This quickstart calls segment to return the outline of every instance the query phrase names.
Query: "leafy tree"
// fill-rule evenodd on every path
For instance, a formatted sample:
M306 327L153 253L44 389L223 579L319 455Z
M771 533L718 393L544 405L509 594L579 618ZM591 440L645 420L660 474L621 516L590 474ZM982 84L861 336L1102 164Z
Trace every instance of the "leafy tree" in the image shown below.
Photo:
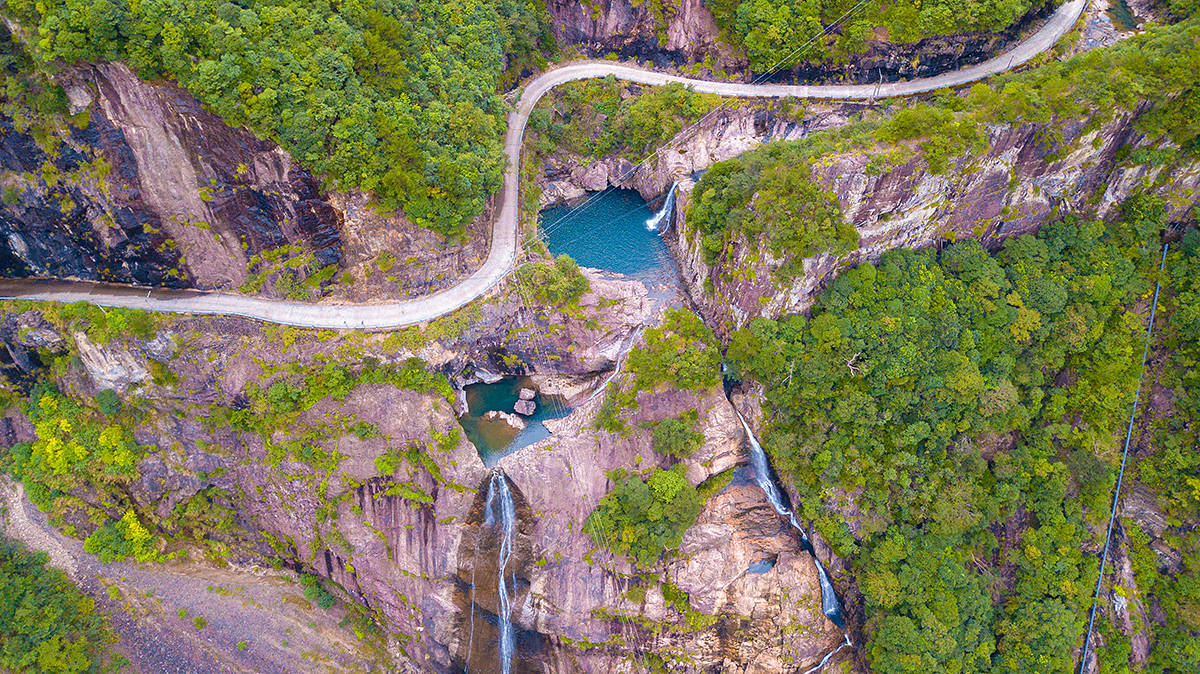
M653 432L653 444L655 451L665 455L677 457L687 457L694 453L704 442L704 435L694 430L694 425L698 416L695 410L690 410L680 418L667 418L654 425Z
M44 553L30 553L15 541L0 536L0 616L6 616L0 623L0 668L13 672L55 672L70 673L103 671L111 658L107 648L117 640L105 617L96 612L94 602L74 585L62 571L46 565L48 558Z
M109 522L92 533L84 542L85 551L96 556L102 562L122 561L131 557L140 562L161 561L162 557L154 546L155 538L142 524L132 510L128 510L119 520Z
M989 670L995 645L991 630L993 608L983 578L965 566L964 551L953 537L926 535L893 527L859 560L856 571L867 605L871 645L869 653L873 669L880 672L972 672Z
M662 383L669 382L676 388L694 390L712 387L720 383L721 354L716 347L715 334L694 313L681 309L672 308L665 312L662 325L645 331L644 345L632 350L627 358L627 370L635 375L634 389L640 391L649 390Z
M105 389L98 392L95 397L95 401L98 409L107 416L113 417L120 413L121 409L121 402L119 396L111 389Z
M551 262L538 262L527 264L519 268L516 273L520 291L524 294L529 293L532 299L551 305L567 305L576 303L582 295L590 290L590 284L580 271L578 266L573 259L566 255L560 255Z
M684 466L680 464L670 470L655 469L645 480L635 475L629 475L620 469L610 476L616 486L602 499L584 524L595 545L632 558L641 568L648 569L654 566L664 551L680 547L684 533L696 520L703 505L695 488L684 475Z
M38 53L47 63L122 59L145 78L172 77L233 125L248 124L258 133L273 139L314 172L328 175L336 185L373 191L384 208L400 208L416 223L449 235L462 236L466 224L483 211L487 197L499 186L503 166L502 139L505 105L498 93L507 60L517 73L549 43L544 7L527 0L393 0L314 3L297 0L251 0L238 4L209 0L181 3L170 0L56 0L48 2L8 0L8 10L41 36Z

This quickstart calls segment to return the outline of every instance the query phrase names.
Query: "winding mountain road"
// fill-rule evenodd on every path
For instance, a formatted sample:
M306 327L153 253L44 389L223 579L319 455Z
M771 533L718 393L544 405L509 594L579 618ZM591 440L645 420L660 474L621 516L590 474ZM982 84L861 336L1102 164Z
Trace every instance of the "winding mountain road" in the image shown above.
M477 271L453 287L416 299L383 303L359 304L308 303L250 297L221 291L150 289L92 282L37 279L0 279L0 298L69 302L84 301L98 305L162 312L229 315L309 328L383 330L426 322L460 308L493 288L512 270L518 254L518 193L520 152L526 124L538 100L557 85L574 80L612 76L625 81L650 85L681 83L698 92L734 97L787 97L833 99L870 99L910 95L970 83L1021 65L1053 46L1076 22L1088 0L1070 0L1061 5L1038 31L1006 53L979 64L928 78L875 85L795 85L718 82L692 79L607 61L587 61L568 64L539 75L526 84L515 109L509 115L504 148L508 161L487 259Z

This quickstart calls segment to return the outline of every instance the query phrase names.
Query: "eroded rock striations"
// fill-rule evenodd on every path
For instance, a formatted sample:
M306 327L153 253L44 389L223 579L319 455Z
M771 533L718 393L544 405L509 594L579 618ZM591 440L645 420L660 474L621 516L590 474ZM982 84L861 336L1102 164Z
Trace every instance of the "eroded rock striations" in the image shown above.
M236 289L250 281L251 292L369 299L384 294L424 294L444 281L466 274L481 262L487 243L480 219L467 246L453 245L397 216L378 213L363 193L330 191L273 142L260 139L244 128L232 128L173 83L145 83L121 63L75 65L57 76L69 99L73 122L57 130L54 153L47 153L30 134L17 131L10 120L0 118L0 181L11 196L0 208L0 271L9 276L40 275L160 286ZM331 265L337 271L310 288L301 285L304 279ZM278 282L286 260L295 260L292 284ZM346 270L355 276L354 282L332 286Z
M172 527L173 514L200 497L231 511L235 526L212 537L237 560L279 559L289 566L330 579L376 614L409 671L482 671L495 662L499 536L486 524L485 501L492 475L459 427L451 400L391 384L360 384L341 399L327 396L301 412L290 426L259 433L225 421L239 409L262 413L260 391L285 378L284 367L320 367L321 358L368 358L387 365L418 355L461 383L483 375L532 375L542 393L567 394L575 412L551 424L552 438L501 460L511 486L517 513L513 551L509 564L511 617L518 634L515 671L644 671L652 662L767 673L814 662L841 637L821 615L816 573L795 537L752 483L737 479L711 496L678 553L658 568L640 570L596 547L585 528L586 517L612 486L608 470L666 466L645 425L696 409L704 444L683 463L694 485L743 463L742 433L721 388L690 392L667 387L641 393L625 434L594 431L591 417L604 398L590 394L659 312L638 282L604 279L589 271L591 288L570 312L529 305L513 287L444 324L387 335L322 336L232 319L165 319L155 338L99 341L50 312L7 313L0 326L8 351L79 355L55 380L60 390L84 401L113 386L136 396L140 419L133 436L146 450L129 493L143 522ZM0 424L0 435L9 444L32 439L33 428L20 414ZM96 525L69 508L63 519L84 535ZM402 457L413 450L427 456L437 470ZM356 433L339 419L367 424L370 432Z
M1145 189L1163 197L1170 220L1188 217L1200 186L1200 164L1169 167L1150 163L1136 164L1125 159L1131 151L1156 144L1135 128L1136 113L1120 115L1094 129L1079 121L1057 126L1058 135L1037 124L986 126L987 149L976 155L959 157L944 174L935 174L917 153L882 172L866 171L870 153L852 152L828 155L812 165L813 178L836 194L845 219L859 231L859 248L845 256L819 255L803 261L803 273L794 279L779 280L774 274L783 261L773 258L763 244L734 246L711 268L706 262L697 236L688 229L685 215L693 183L680 183L676 225L670 234L686 281L715 329L740 327L756 316L774 316L806 310L827 282L843 267L878 258L886 249L919 248L964 238L978 238L990 248L1009 237L1033 232L1052 219L1075 213L1081 217L1107 217L1128 197Z
M716 56L719 63L737 63L733 51L718 39L719 29L702 0L673 0L666 2L637 2L633 0L601 0L597 2L580 2L573 0L550 0L547 4L555 37L560 44L575 45L588 56L603 56L613 53L629 57L644 57L660 63L684 63L701 61L708 55Z
M738 242L711 266L704 256L699 236L687 226L686 216L696 173L769 142L802 139L820 131L852 123L862 106L814 104L799 112L784 111L764 102L722 110L707 118L635 172L627 160L612 156L597 160L567 155L550 155L539 180L544 204L580 198L594 184L635 189L646 199L658 197L679 181L674 225L666 234L691 295L718 333L745 324L753 318L805 311L839 268L878 258L887 249L924 247L963 238L977 238L992 248L1010 236L1034 232L1044 223L1067 214L1107 218L1127 197L1146 189L1164 198L1171 220L1188 218L1200 186L1200 164L1176 166L1133 162L1128 158L1139 149L1154 151L1159 141L1136 130L1139 111L1118 115L1096 127L1077 120L1049 128L1040 124L985 126L985 150L957 157L943 173L932 172L917 149L889 160L884 170L867 170L874 154L858 150L825 155L812 164L812 178L835 193L846 221L858 229L860 248L844 256L818 255L803 261L803 274L782 280L774 273L785 261L773 258L763 241Z
M656 0L648 3L635 0L600 0L593 2L550 0L547 5L555 38L560 44L571 45L589 57L619 56L638 58L660 65L702 64L725 72L738 73L747 81L764 73L750 72L746 55L726 40L704 0ZM772 81L823 83L861 83L888 82L925 77L978 63L1008 48L1034 29L1055 10L1056 3L1048 2L1032 8L1005 30L994 32L977 31L923 39L914 43L898 44L888 41L886 31L878 31L864 44L864 51L842 62L834 60L802 62L793 67L770 73ZM829 26L834 37L841 33L841 25Z

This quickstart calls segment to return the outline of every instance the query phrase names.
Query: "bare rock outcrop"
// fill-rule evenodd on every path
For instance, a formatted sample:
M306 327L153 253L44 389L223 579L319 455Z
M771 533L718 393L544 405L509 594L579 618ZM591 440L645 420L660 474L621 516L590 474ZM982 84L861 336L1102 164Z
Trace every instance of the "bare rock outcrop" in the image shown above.
M843 267L877 259L885 251L896 248L919 248L964 238L977 238L990 248L1011 236L1035 232L1047 221L1072 212L1083 217L1107 217L1122 201L1147 185L1166 200L1169 219L1187 218L1196 204L1190 196L1200 189L1200 165L1194 163L1172 167L1168 180L1157 180L1165 167L1122 161L1120 151L1150 146L1155 142L1134 129L1135 115L1126 114L1091 130L1079 121L1058 126L1062 140L1052 141L1042 125L990 125L986 130L988 149L976 155L959 157L944 174L934 174L916 152L880 172L865 170L872 157L866 152L836 153L813 162L813 177L836 195L845 218L859 231L859 249L840 257L824 253L804 260L802 275L779 281L774 272L784 261L773 257L763 241L731 245L713 267L708 264L700 247L700 238L687 227L686 214L693 183L685 180L678 191L675 226L668 235L687 284L712 325L720 330L743 326L756 316L772 317L806 310L827 282Z
M623 157L611 155L600 160L557 154L547 159L545 169L538 178L543 208L576 199L588 193L613 187L637 190L644 199L650 200L665 194L674 182L688 179L718 162L727 160L774 141L799 139L814 132L844 124L859 106L855 104L835 105L817 104L796 113L786 112L774 101L762 101L757 103L720 109L675 139L649 162L637 167Z
M286 258L304 256L311 272L330 265L355 276L357 282L314 289L314 293L355 300L420 294L477 268L486 253L488 213L470 228L470 243L458 245L371 206L367 194L330 192L274 142L258 138L245 127L231 128L186 91L171 83L142 81L122 63L76 64L59 75L74 113L88 113L87 125L60 128L58 156L48 156L28 134L17 131L10 120L0 117L0 183L21 196L17 201L0 205L0 273L11 276L41 275L162 286L237 289L256 273L267 279L252 290L273 294L273 268L253 258L259 253L286 250ZM376 260L384 253L409 262L380 275ZM60 178L51 184L45 181L43 167L51 165Z
M73 337L79 351L80 359L87 373L91 378L97 390L108 389L124 391L133 385L150 380L150 374L144 362L136 357L130 350L118 345L102 345L92 341L84 332L74 332Z
M562 660L566 652L586 671L628 671L648 650L669 662L688 662L700 669L772 672L818 661L842 636L821 614L819 585L813 564L788 525L780 519L756 485L734 482L707 501L696 525L686 532L679 552L649 574L651 581L632 581L640 572L632 564L596 547L586 528L587 517L613 485L606 473L616 468L637 466L643 469L664 465L664 457L653 451L649 431L639 430L626 435L597 432L590 425L598 400L579 407L572 416L554 423L554 438L501 459L500 464L519 493L528 518L528 553L518 565L513 618L519 629L542 634L558 653L550 661ZM697 484L744 461L743 438L730 404L719 389L695 392L667 389L639 395L637 409L625 419L630 429L696 409L705 443L686 463L688 478ZM688 593L689 613L684 613L664 596L664 583ZM608 644L603 649L579 648L579 644Z
M628 57L643 57L662 62L699 62L709 55L715 56L718 65L732 65L739 62L732 49L718 39L719 29L702 0L672 0L656 3L638 2L634 0L601 0L586 3L573 0L550 0L547 4L556 40L561 44L572 44L589 56L602 56L613 53Z

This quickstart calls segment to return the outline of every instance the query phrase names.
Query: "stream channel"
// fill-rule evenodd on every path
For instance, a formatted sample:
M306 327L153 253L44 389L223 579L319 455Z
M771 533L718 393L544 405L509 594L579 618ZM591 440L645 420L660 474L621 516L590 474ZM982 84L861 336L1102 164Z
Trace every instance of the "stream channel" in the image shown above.
M655 302L678 306L684 303L679 269L661 235L673 217L675 186L652 206L633 190L611 189L589 195L572 204L544 209L540 215L541 229L551 255L570 255L580 266L595 269L618 278L631 278L644 283ZM474 443L486 465L493 468L502 457L551 436L543 421L565 417L572 411L561 397L541 395L528 377L505 377L496 382L468 385L464 390L468 410L460 419L470 440ZM736 467L734 482L753 482L762 488L774 510L798 532L801 550L810 553L820 579L822 612L839 628L846 630L842 605L803 526L797 521L756 437L739 411L738 416L749 443L750 463ZM511 501L494 500L508 496L507 477L496 468L488 489L484 529L504 531L499 552L497 591L501 601L496 645L500 671L506 674L512 665L514 632L507 600L510 583L505 574L513 527ZM513 414L520 402L522 389L534 390L532 414ZM807 672L820 671L835 654L852 643L847 632L842 643ZM762 560L751 563L746 572L753 574L770 572L775 560ZM510 514L508 520L494 516L493 507ZM475 589L471 586L473 611ZM508 503L507 508L492 504Z
M540 213L541 227L552 255L569 255L582 267L597 269L616 278L629 278L644 282L655 301L679 303L679 272L658 227L668 219L668 197L648 203L634 190L610 189L602 193L593 193L572 204L547 208ZM522 388L537 389L528 378L506 377L496 382L472 384L463 388L468 410L459 418L468 438L477 448L486 466L493 467L501 458L551 436L543 422L566 417L571 411L562 397L536 393L534 414L516 416L526 427L519 429L497 413L503 413L511 419Z

